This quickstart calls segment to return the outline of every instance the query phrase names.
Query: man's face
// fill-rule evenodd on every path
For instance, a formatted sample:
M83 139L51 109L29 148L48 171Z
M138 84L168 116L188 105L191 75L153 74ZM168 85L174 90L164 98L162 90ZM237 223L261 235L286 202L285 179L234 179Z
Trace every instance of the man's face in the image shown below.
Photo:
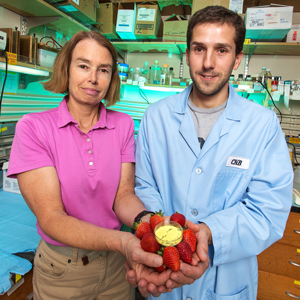
M190 47L190 51L186 50L186 55L187 63L190 68L190 74L193 81L193 86L198 97L198 98L215 99L222 97L226 101L228 97L228 86L229 78L233 69L237 69L241 61L242 53L235 55L236 48L234 40L235 32L235 28L226 24L209 24L199 24L194 27Z

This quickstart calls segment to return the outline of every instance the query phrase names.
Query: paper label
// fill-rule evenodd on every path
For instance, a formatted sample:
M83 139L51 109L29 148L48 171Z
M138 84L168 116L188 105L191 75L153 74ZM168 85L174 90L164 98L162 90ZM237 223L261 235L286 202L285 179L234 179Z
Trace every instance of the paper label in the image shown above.
M8 64L15 65L17 65L17 54L13 53L7 52L7 56Z
M118 18L118 26L122 26L125 27L123 26L129 27L129 24L130 26L132 16L131 15L121 14L123 15L119 15Z
M300 138L289 138L289 143L300 144ZM300 220L299 221L300 223Z
M233 167L243 169L247 169L249 168L250 160L246 158L231 156L229 156L226 163L226 166L231 167Z
M295 280L294 283L294 284L299 285L300 285L300 281Z
M139 8L137 17L137 21L146 21L150 22L155 20L155 15L156 9L149 9L145 8L141 7L143 8Z
M265 22L266 26L275 24L279 24L280 22L280 13L270 13L265 15Z
M265 12L262 10L258 10L258 11L250 13L249 16L248 23L249 21L249 27L254 28L259 28L264 27L265 21Z
M230 0L229 7L229 9L239 14L242 14L243 12L243 0Z
M78 5L79 7L79 0L71 0Z

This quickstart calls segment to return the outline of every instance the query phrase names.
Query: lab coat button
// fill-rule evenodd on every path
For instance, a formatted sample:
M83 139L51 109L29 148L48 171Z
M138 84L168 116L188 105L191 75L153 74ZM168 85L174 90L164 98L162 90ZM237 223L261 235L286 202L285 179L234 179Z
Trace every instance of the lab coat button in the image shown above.
M197 174L199 174L203 171L199 168L197 168L196 171Z
M93 164L93 162L89 162L89 165L92 166Z
M88 153L91 154L91 151L89 149Z
M193 216L197 216L198 214L198 213L197 209L193 209L191 212Z
M191 297L187 297L186 300L192 300L192 298Z
M87 142L90 142L90 138L89 139L88 137Z

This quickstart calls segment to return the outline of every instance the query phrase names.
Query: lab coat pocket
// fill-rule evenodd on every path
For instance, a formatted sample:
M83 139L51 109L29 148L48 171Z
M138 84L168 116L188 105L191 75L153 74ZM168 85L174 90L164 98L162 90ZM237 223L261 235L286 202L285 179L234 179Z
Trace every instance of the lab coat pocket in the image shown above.
M213 199L214 211L219 211L232 206L237 202L237 199L241 199L245 193L249 182L249 176L247 171L243 170L237 169L237 171L227 171L219 172L216 177L213 195Z
M232 295L221 295L217 294L210 290L207 290L206 293L206 299L209 300L250 300L249 286L247 286L239 292Z
M68 272L69 268L67 264L62 263L55 260L50 257L48 257L46 253L45 253L40 252L35 255L34 261L34 265L36 272L45 277L45 276L49 278L58 278L63 279L61 278L65 277Z

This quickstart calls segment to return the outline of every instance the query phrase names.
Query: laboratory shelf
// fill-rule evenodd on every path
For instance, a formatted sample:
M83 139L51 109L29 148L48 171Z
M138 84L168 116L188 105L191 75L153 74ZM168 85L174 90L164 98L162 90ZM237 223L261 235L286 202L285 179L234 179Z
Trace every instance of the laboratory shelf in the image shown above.
M39 18L43 18L45 21L44 26L64 35L64 36L69 37L82 30L87 31L91 31L91 26L88 24L81 23L77 21L71 17L67 15L55 7L46 2L42 0L0 0L0 5L24 17L26 17L28 24L27 26L32 27L36 26L35 21L41 22Z

